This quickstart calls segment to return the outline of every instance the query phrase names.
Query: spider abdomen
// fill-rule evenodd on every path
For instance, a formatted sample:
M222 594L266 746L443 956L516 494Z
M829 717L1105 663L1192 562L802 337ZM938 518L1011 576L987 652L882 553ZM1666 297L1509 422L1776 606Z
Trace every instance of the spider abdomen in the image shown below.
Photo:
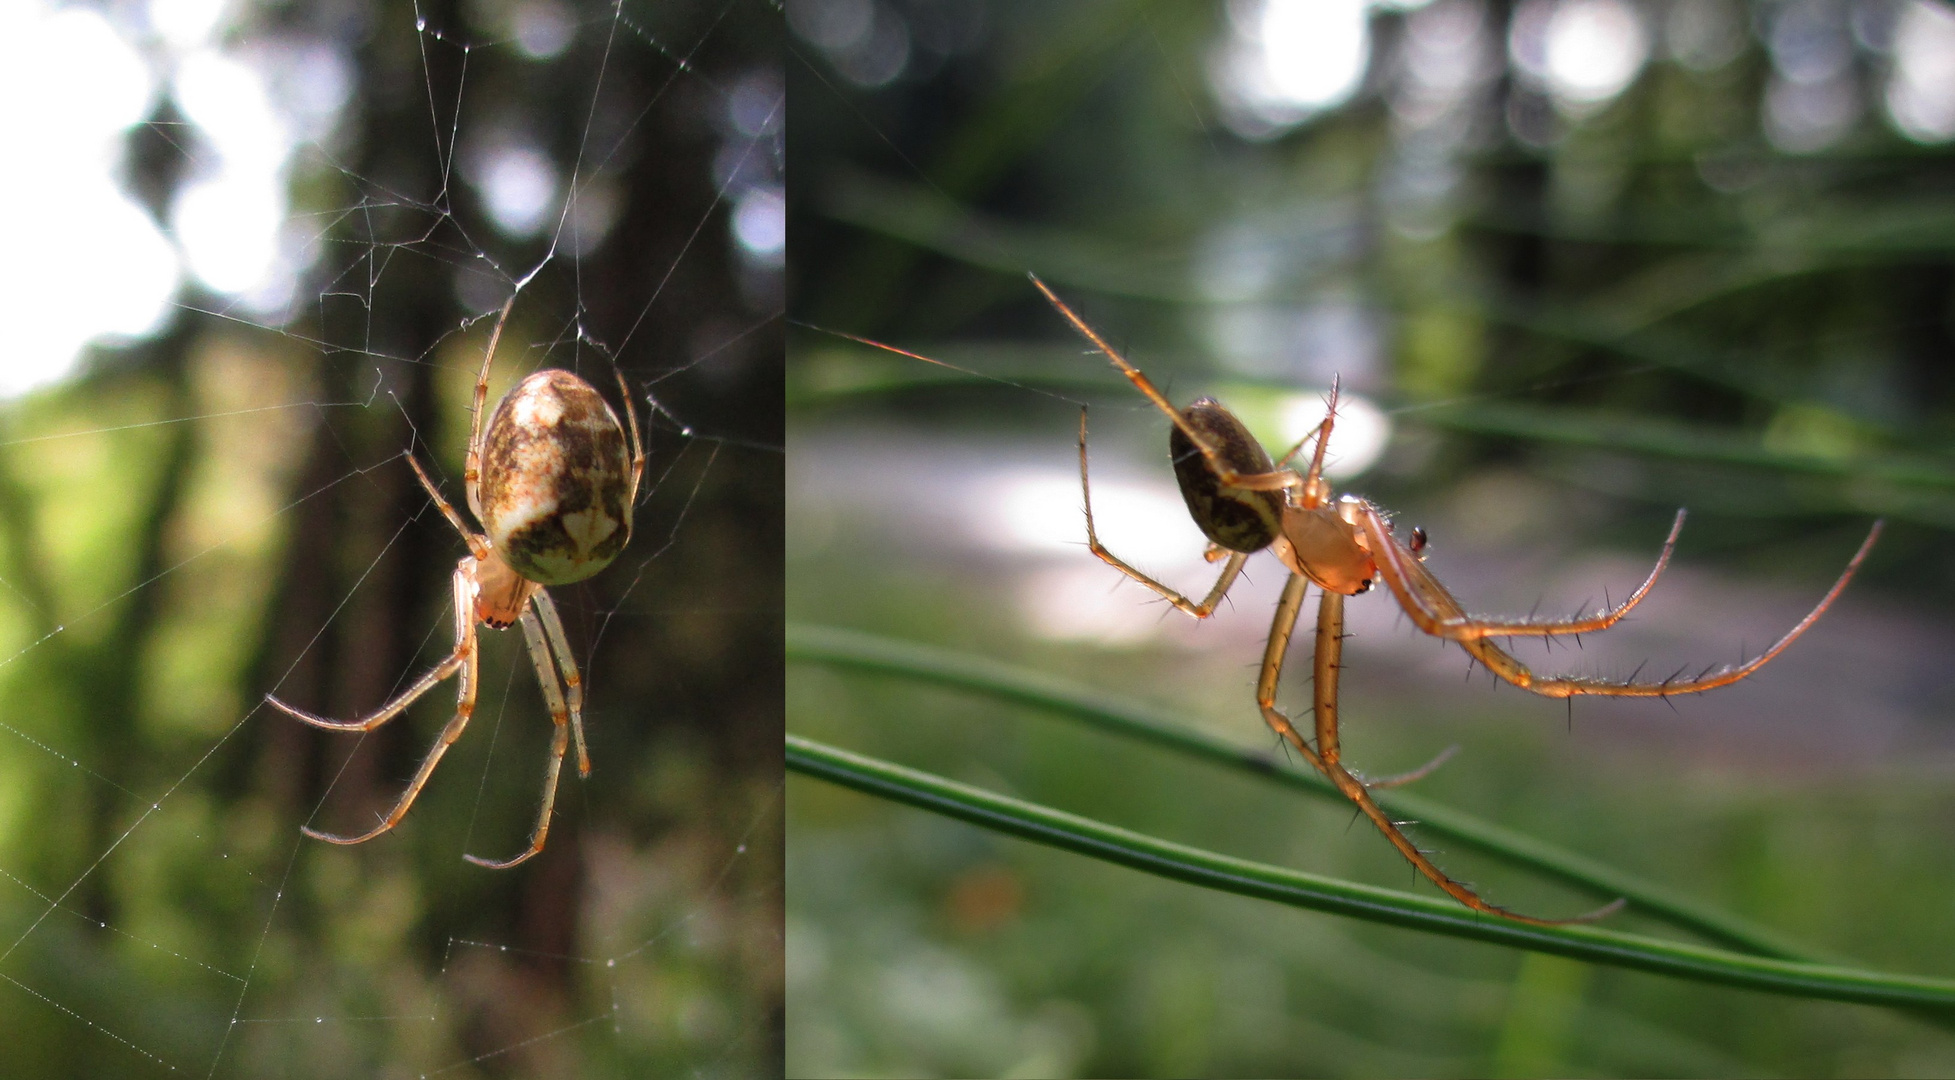
M626 545L631 531L630 479L631 467L624 430L615 413L590 384L568 371L549 369L528 376L501 401L483 436L480 491L483 524L494 548L514 571L528 579L548 586L586 579L610 563Z
M1178 425L1170 430L1170 450L1178 484L1192 518L1210 540L1231 551L1250 553L1267 548L1281 532L1283 503L1282 493L1225 487L1191 440ZM1209 442L1223 462L1238 474L1262 474L1275 470L1271 459L1242 422L1214 399L1203 397L1182 411L1183 418Z

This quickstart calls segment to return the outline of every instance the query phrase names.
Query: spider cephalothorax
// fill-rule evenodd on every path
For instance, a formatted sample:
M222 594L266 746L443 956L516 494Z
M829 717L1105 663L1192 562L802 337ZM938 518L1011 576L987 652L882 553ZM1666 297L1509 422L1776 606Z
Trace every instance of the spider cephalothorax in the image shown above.
M1366 780L1342 764L1338 736L1338 695L1345 597L1365 592L1380 580L1418 631L1457 644L1502 681L1543 696L1565 698L1583 695L1655 697L1702 692L1743 680L1782 652L1828 608L1869 553L1882 527L1878 521L1840 577L1812 611L1765 652L1739 665L1653 682L1535 674L1492 638L1575 635L1603 630L1615 624L1648 593L1670 558L1685 516L1680 510L1653 572L1622 604L1593 615L1571 619L1499 619L1470 615L1422 563L1426 534L1415 528L1408 543L1400 541L1383 511L1356 494L1333 498L1322 468L1336 416L1337 388L1333 381L1326 417L1313 433L1274 464L1243 425L1215 400L1203 398L1180 410L1037 278L1032 278L1045 297L1172 422L1169 449L1189 512L1213 544L1208 557L1227 562L1207 596L1198 604L1119 559L1100 543L1094 528L1087 471L1085 413L1081 415L1078 444L1088 543L1095 555L1197 619L1207 617L1233 584L1250 554L1265 549L1275 554L1290 571L1268 638L1255 698L1268 725L1370 819L1419 872L1461 903L1476 910L1531 923L1550 923L1496 907L1441 871L1374 802L1368 790L1418 778L1439 762L1402 777ZM1320 588L1313 666L1314 742L1303 737L1275 702L1283 662L1310 583ZM1298 473L1288 462L1314 438L1315 448L1307 469ZM1619 901L1581 919L1597 918L1621 906Z
M450 656L391 701L361 719L337 722L268 698L269 704L311 725L338 731L369 731L395 717L441 681L459 675L456 712L389 815L365 834L345 836L304 828L306 835L338 844L357 844L386 832L402 820L450 745L459 738L474 709L479 655L476 623L500 630L520 621L538 682L555 727L540 810L527 850L508 860L466 859L491 868L513 867L543 850L562 761L574 736L580 776L591 770L581 722L582 682L557 610L545 586L587 579L615 559L630 537L632 512L645 458L629 391L620 375L628 429L591 385L568 371L549 369L533 373L503 398L485 432L483 424L490 370L500 333L514 304L514 296L501 311L475 387L473 423L465 456L464 487L468 505L486 532L471 530L410 453L408 462L437 507L462 536L469 549L452 574L456 645Z

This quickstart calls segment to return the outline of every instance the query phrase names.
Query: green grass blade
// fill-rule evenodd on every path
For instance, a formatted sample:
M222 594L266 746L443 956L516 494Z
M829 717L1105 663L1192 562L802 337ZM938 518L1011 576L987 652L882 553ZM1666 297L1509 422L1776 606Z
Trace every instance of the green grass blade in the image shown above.
M789 624L786 636L787 660L820 663L932 683L1049 711L1105 730L1340 802L1344 797L1316 772L1293 766L1278 757L1221 740L1183 726L1164 713L1062 679L981 658L835 628ZM1622 897L1637 911L1731 948L1791 961L1820 962L1831 958L1790 942L1768 930L1615 868L1408 792L1381 789L1373 797L1393 818L1417 821L1420 833L1442 836L1508 862L1586 890L1605 900Z
M785 738L788 769L1021 838L1199 886L1382 923L1682 978L1788 995L1943 1012L1955 1006L1955 980L1875 972L1753 956L1583 926L1539 927L1483 915L1453 903L1252 862L1158 839L840 749L791 734Z

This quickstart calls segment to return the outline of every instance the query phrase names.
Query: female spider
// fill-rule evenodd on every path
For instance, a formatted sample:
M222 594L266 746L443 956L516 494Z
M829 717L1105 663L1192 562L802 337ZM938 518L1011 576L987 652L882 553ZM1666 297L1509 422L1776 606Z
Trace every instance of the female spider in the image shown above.
M1366 780L1343 765L1338 740L1338 692L1345 596L1361 594L1380 578L1415 627L1428 635L1455 642L1497 677L1530 693L1562 698L1584 695L1655 697L1703 692L1744 680L1781 653L1832 604L1870 552L1883 526L1878 520L1835 583L1812 611L1766 651L1744 664L1656 682L1536 674L1490 639L1504 637L1569 635L1600 631L1615 624L1646 595L1667 564L1686 515L1680 510L1651 575L1622 604L1587 617L1566 620L1490 618L1470 615L1422 563L1423 534L1415 530L1410 544L1400 542L1381 509L1356 494L1333 498L1321 469L1336 413L1336 385L1332 387L1329 412L1316 430L1274 464L1242 423L1218 402L1205 397L1180 410L1035 276L1031 281L1073 326L1173 422L1169 446L1177 479L1190 514L1211 542L1210 560L1227 559L1218 581L1199 604L1123 562L1100 544L1094 529L1087 472L1085 414L1078 435L1088 543L1095 555L1196 618L1206 618L1237 578L1250 553L1269 549L1289 571L1268 638L1256 691L1257 705L1269 726L1359 808L1418 871L1467 908L1537 925L1593 920L1619 910L1622 900L1570 921L1538 919L1495 906L1440 870L1373 801L1368 790L1417 779L1438 763L1401 777ZM1275 704L1282 665L1310 583L1320 588L1313 669L1314 748ZM1286 465L1313 438L1316 444L1309 468L1300 474Z
M525 378L501 400L485 429L483 422L491 366L500 334L515 301L513 295L499 315L474 391L474 409L463 475L467 504L486 532L475 533L441 494L411 453L406 455L420 483L469 548L452 577L455 645L450 656L378 710L352 721L330 720L267 697L272 706L312 726L339 731L370 731L392 719L443 680L459 675L457 709L390 813L370 831L350 837L303 828L305 835L336 844L358 844L390 830L402 820L449 747L461 737L475 706L478 666L477 622L499 631L520 620L542 693L555 727L538 817L527 850L503 862L465 855L471 863L495 869L512 868L539 853L545 844L567 738L574 734L580 777L589 775L590 764L581 723L582 682L555 606L545 587L583 580L607 566L627 544L645 456L629 390L620 374L630 438L615 413L591 385L568 371L547 368Z

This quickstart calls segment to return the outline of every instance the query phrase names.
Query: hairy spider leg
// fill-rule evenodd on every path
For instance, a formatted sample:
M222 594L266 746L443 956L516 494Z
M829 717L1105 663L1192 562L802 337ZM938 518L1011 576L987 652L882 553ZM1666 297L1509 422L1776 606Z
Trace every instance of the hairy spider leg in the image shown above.
M1344 594L1321 587L1313 658L1313 709L1317 747L1312 750L1276 702L1283 666L1308 589L1309 579L1293 567L1274 614L1257 688L1257 704L1267 723L1363 813L1419 872L1460 903L1472 909L1536 925L1558 925L1602 919L1623 907L1622 900L1569 920L1542 920L1493 905L1439 869L1375 803L1368 791L1407 784L1427 776L1459 751L1452 745L1427 764L1408 773L1371 780L1361 778L1342 765L1338 729L1338 691L1344 620ZM1339 385L1333 380L1325 417L1313 434L1317 443L1299 489L1290 496L1293 513L1319 512L1330 500L1330 489L1322 474L1328 443L1334 429ZM1284 460L1301 450L1302 440Z
M1679 508L1658 559L1650 574L1622 603L1589 617L1569 619L1498 620L1465 615L1448 593L1446 600L1452 603L1454 615L1429 619L1431 628L1421 624L1421 630L1431 635L1459 641L1501 636L1543 636L1574 635L1597 632L1615 625L1644 599L1669 564L1688 512ZM1335 422L1339 382L1334 378L1330 391L1327 414L1316 431L1317 446L1304 480L1299 503L1308 510L1329 501L1329 488L1322 478L1322 467L1329 438ZM1403 549L1395 540L1388 547L1401 565L1408 559L1426 580L1438 584L1424 569L1417 556ZM1386 535L1392 535L1390 524L1367 501L1364 505ZM1286 461L1312 436L1307 436L1284 457ZM1371 551L1375 562L1384 560L1375 550ZM1385 786L1381 781L1372 786Z
M1180 429L1201 452L1214 473L1224 486L1243 490L1266 491L1296 488L1302 481L1292 470L1278 469L1267 473L1241 474L1226 465L1214 445L1197 429L1186 418L1144 374L1121 355L1035 275L1027 274L1032 283L1073 327L1114 364L1117 369Z
M468 862L491 869L509 869L522 863L544 850L567 744L569 710L558 677L555 658L534 605L525 610L520 620L539 683L554 724L551 750L546 764L541 803L528 848L510 859L498 861L465 854Z
M1305 435L1274 463L1280 468L1285 467L1301 451L1303 447L1320 434L1321 425Z
M350 845L368 841L392 829L404 818L448 748L462 736L475 707L479 651L476 633L473 600L476 589L474 557L461 559L453 578L456 644L455 654L405 693L365 721L323 722L270 699L274 705L314 725L334 729L368 730L403 711L407 705L448 675L459 673L456 710L390 813L376 827L354 837L327 833L305 826L301 830L306 836L335 844Z
M1078 441L1081 481L1089 549L1098 557L1130 578L1154 591L1182 611L1198 619L1207 618L1237 579L1248 557L1246 553L1229 551L1227 562L1215 584L1201 603L1196 604L1177 591L1135 568L1109 551L1097 538L1091 501L1087 459L1087 410L1082 407ZM1217 550L1224 550L1215 545L1210 545Z
M1441 587L1432 595L1435 601L1418 611L1400 601L1422 631L1438 638L1463 642L1494 637L1577 635L1602 631L1615 625L1646 597L1669 564L1688 512L1679 508L1653 569L1642 583L1619 604L1590 616L1570 619L1502 619L1464 614L1457 602ZM1394 543L1381 556L1374 550L1374 558L1381 563L1389 562L1408 579L1417 576L1437 587L1436 579L1420 565L1416 575L1404 567L1419 564L1418 556ZM1413 586L1410 595L1422 598L1428 595L1423 585ZM1391 584L1391 570L1386 570L1387 582ZM1381 520L1374 507L1369 512ZM1455 614L1440 614L1449 609Z
M1703 692L1738 682L1759 670L1811 627L1843 591L1870 552L1883 529L1884 521L1876 521L1838 579L1810 612L1769 648L1749 662L1686 678L1647 682L1586 677L1537 676L1516 658L1471 629L1490 626L1499 634L1501 625L1467 617L1457 600L1395 539L1377 509L1365 503L1359 517L1381 575L1415 626L1428 635L1456 641L1500 679L1529 692L1559 699L1582 695L1629 697L1656 697Z
M1369 784L1342 766L1338 732L1338 688L1343 630L1343 594L1320 589L1313 664L1316 749L1312 750L1275 702L1283 664L1308 588L1307 578L1293 572L1288 579L1276 611L1257 687L1257 700L1266 722L1364 814L1421 874L1467 908L1533 925L1560 925L1595 921L1622 909L1622 899L1587 914L1564 920L1549 920L1523 915L1489 903L1468 887L1447 875L1420 850L1369 795ZM1420 776L1437 766L1437 760L1415 773Z
M1328 394L1325 416L1314 432L1316 443L1309 466L1301 478L1300 491L1293 496L1301 509L1315 510L1330 501L1330 489L1323 477L1323 469L1329 440L1334 428L1340 388L1340 378L1334 374ZM1311 436L1307 436L1285 456L1286 462Z
M1622 603L1588 617L1568 619L1538 619L1506 620L1467 615L1439 619L1434 624L1437 629L1424 632L1449 640L1462 641L1495 637L1576 635L1604 630L1616 624L1645 598L1667 567L1686 519L1687 510L1680 507L1654 566L1646 579Z

